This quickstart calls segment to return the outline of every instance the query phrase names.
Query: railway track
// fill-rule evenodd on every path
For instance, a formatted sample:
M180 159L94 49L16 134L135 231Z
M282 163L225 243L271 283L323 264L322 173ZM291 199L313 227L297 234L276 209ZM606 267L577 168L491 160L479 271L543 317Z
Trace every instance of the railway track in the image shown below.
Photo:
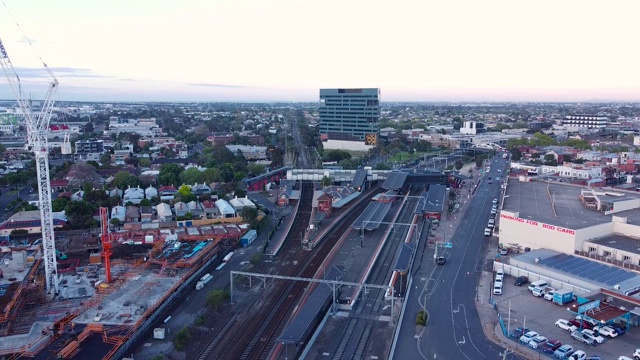
M306 284L280 281L276 281L271 284L271 290L265 289L261 298L262 303L251 307L252 310L236 318L230 326L225 325L207 345L197 358L202 359L264 359L269 355L277 337L284 327L290 311L295 307L298 297L303 291ZM312 184L303 183L299 208L290 231L280 252L281 258L277 260L286 264L299 264L285 266L278 273L282 275L293 276L312 277L326 256L330 251L334 242L330 239L339 237L342 233L339 225L328 234L329 239L322 242L312 252L300 252L300 242L309 223L313 190ZM348 226L367 205L368 201L362 201L355 207L361 207L350 212L349 221L343 221L344 226Z
M380 315L381 308L384 303L384 290L378 289L371 289L357 304L353 312L354 317L350 319L341 336L341 340L332 358L334 360L347 359L364 359L371 339L371 334L377 321L374 317ZM366 283L381 285L387 284L393 272L395 257L409 230L408 226L398 233L394 234L392 238L387 240L370 276ZM410 223L413 219L413 212L417 199L409 198L399 216L397 222L404 223ZM414 190L410 195L416 196L420 191Z

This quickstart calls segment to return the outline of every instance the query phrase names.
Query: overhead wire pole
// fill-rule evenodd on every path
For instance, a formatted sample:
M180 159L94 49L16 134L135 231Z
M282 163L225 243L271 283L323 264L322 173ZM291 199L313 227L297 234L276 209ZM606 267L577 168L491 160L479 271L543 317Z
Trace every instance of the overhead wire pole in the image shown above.
M35 117L29 103L24 99L20 79L10 60L4 45L0 39L0 63L20 108L23 112L27 129L27 150L33 152L35 157L39 195L39 204L41 219L42 242L45 267L45 275L47 292L57 294L58 286L57 265L51 195L48 157L49 147L48 140L50 116L52 110L53 100L58 88L58 81L43 60L43 65L50 77L49 86L41 111ZM30 46L34 47L29 40ZM41 61L43 59L38 55Z

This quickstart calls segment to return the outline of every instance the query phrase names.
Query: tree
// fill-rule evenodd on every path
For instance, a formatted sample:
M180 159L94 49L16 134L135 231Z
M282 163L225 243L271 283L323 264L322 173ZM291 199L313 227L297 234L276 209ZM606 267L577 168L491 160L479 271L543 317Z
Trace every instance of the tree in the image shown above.
M64 210L67 217L69 221L69 225L73 228L78 229L83 229L90 228L97 224L97 222L92 216L97 209L96 205L83 201L70 201L66 206Z
M68 197L58 197L52 201L52 211L55 212L60 212L64 210L65 210L66 205L71 201Z
M116 174L114 178L113 183L117 188L121 189L125 189L129 187L137 187L140 183L139 179L136 176L132 175L128 172L124 171L121 171Z
M261 164L255 163L251 163L247 165L247 171L253 176L257 176L265 172L265 166Z
M181 201L187 203L195 200L198 198L193 194L192 194L190 186L186 185L181 185L178 190L178 196L180 200Z
M138 163L139 167L145 168L150 166L151 160L147 158L140 158Z
M463 160L458 159L454 164L456 170L460 170L464 165L462 161Z
M195 184L200 183L202 182L204 178L203 173L197 168L193 167L183 171L180 175L180 178L184 184L188 184L191 185Z
M381 162L377 163L374 168L376 169L374 170L391 170L391 168L388 164Z
M257 219L258 215L258 211L256 208L250 207L244 207L241 211L241 215L244 221L250 224L251 224Z
M181 172L181 168L176 164L166 164L161 167L158 177L158 181L160 185L172 185L176 186L179 182L179 175Z
M556 166L558 163L553 154L546 154L544 157L544 164L550 166Z
M83 187L85 184L89 184L93 187L98 187L102 180L101 176L97 173L96 168L86 163L79 162L72 165L67 176L68 181L69 179L69 186L77 188Z
M218 168L209 168L202 172L203 178L203 182L209 184L213 182L217 182L221 181L221 174Z
M117 228L118 227L120 226L120 220L118 218L114 217L112 219L111 217L110 224Z
M519 161L522 157L522 152L517 148L512 148L510 152L511 152L511 159L514 161Z
M206 301L207 306L211 307L216 311L217 311L219 307L224 301L225 300L229 298L229 294L226 290L222 289L216 289L211 291L207 294Z
M140 206L151 206L151 202L150 199L145 199L147 198L140 200Z
M327 152L326 152L323 157L323 161L328 162L332 162L334 161L339 162L346 159L346 160L351 159L352 155L348 152L343 150L331 150Z

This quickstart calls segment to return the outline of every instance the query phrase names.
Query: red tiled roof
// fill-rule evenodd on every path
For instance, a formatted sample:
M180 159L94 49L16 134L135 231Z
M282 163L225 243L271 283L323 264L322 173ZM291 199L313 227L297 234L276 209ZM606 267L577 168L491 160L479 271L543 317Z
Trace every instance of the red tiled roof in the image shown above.
M58 180L50 180L50 185L54 187L66 187L69 185L69 181L65 179L62 179Z

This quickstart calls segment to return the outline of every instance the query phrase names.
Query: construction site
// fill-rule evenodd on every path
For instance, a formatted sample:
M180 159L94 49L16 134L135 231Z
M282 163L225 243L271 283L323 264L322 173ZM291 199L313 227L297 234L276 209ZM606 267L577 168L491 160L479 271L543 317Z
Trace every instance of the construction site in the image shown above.
M227 223L187 227L177 227L142 231L113 232L103 236L81 234L73 235L59 234L58 277L59 293L54 297L46 291L41 240L35 240L32 245L3 247L0 269L3 275L0 282L0 355L10 359L25 358L48 359L52 358L107 359L113 358L124 343L134 335L146 321L153 322L152 316L162 306L169 304L173 295L180 293L181 288L199 276L199 271L238 245L240 237L248 230L248 225L240 223L228 223L226 218Z

